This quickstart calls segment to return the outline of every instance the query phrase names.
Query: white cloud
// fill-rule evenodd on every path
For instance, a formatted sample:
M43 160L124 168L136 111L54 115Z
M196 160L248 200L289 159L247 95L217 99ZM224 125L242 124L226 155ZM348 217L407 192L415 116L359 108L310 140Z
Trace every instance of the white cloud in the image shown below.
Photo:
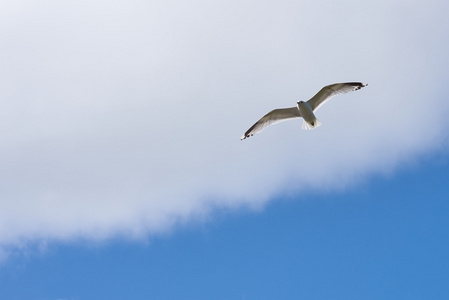
M118 234L140 236L169 229L176 222L202 216L215 207L259 206L275 196L308 188L341 188L362 175L394 170L399 164L439 147L447 138L449 102L445 100L445 79L448 75L447 3L443 1L407 3L400 1L345 2L319 1L263 3L259 1L135 1L106 3L99 1L16 1L1 4L0 53L4 59L0 75L3 85L0 106L0 244L10 248L28 242L82 238L100 240ZM307 100L324 85L344 81L365 81L370 85L358 92L336 98L317 112L323 126L311 132L301 131L300 120L279 124L248 140L239 141L241 134L260 117L272 108L293 106L298 99Z

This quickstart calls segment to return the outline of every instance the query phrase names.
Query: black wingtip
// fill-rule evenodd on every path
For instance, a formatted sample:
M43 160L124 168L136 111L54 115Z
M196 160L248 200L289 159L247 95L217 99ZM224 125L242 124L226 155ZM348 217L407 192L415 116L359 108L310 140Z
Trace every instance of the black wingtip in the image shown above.
M366 86L368 86L368 84L367 83L357 82L353 82L355 83L351 83L355 86L355 90L358 90Z

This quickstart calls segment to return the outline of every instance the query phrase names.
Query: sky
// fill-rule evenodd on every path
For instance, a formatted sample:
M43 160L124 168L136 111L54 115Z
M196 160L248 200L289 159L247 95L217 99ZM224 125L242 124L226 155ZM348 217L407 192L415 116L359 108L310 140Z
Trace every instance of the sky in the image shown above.
M2 96L0 102L0 297L10 299L112 299L150 297L160 299L272 299L276 298L341 299L447 299L449 228L447 200L449 104L445 97L448 74L449 33L448 5L445 1L203 1L39 1L0 1L0 40ZM333 99L315 113L323 125L313 131L302 131L300 119L278 124L243 142L239 138L255 121L274 108L295 106L296 101L310 99L323 85L356 80L370 84L365 88Z

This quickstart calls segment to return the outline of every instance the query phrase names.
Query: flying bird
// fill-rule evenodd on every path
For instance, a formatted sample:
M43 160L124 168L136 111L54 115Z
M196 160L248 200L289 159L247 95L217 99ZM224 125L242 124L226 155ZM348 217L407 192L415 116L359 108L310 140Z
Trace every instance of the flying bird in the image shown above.
M349 82L347 83L338 83L329 85L324 87L314 96L306 102L302 101L297 101L297 106L289 108L276 109L271 111L265 115L245 132L241 139L242 140L262 131L265 128L271 125L287 120L302 117L303 119L302 129L309 130L313 129L321 125L321 122L315 117L314 112L334 96L358 90L368 85L360 82Z

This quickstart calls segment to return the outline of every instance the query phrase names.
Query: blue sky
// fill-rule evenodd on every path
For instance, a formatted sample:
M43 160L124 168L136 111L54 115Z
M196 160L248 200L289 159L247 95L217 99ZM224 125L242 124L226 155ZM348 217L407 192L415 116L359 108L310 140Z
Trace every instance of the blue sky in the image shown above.
M1 289L0 296L5 299L120 299L124 298L187 299L291 299L296 298L323 299L446 299L449 295L447 284L449 277L449 222L447 217L449 210L447 179L449 175L449 163L439 155L418 166L402 170L392 177L376 177L358 187L334 194L310 193L277 199L260 212L216 212L212 221L187 225L163 236L149 238L146 244L114 240L101 245L75 243L50 245L45 253L13 257L0 270Z
M6 58L0 71L3 93L0 99L0 277L2 298L75 299L140 297L208 299L338 298L445 299L448 295L443 283L447 281L447 186L449 135L447 88L449 46L448 1L339 1L241 1L111 1L43 1L20 0L0 2L0 55ZM315 113L323 125L312 131L301 130L301 121L295 120L273 126L242 142L239 137L259 118L274 108L290 107L300 100L307 100L326 84L359 80L370 84L362 90L334 98Z

